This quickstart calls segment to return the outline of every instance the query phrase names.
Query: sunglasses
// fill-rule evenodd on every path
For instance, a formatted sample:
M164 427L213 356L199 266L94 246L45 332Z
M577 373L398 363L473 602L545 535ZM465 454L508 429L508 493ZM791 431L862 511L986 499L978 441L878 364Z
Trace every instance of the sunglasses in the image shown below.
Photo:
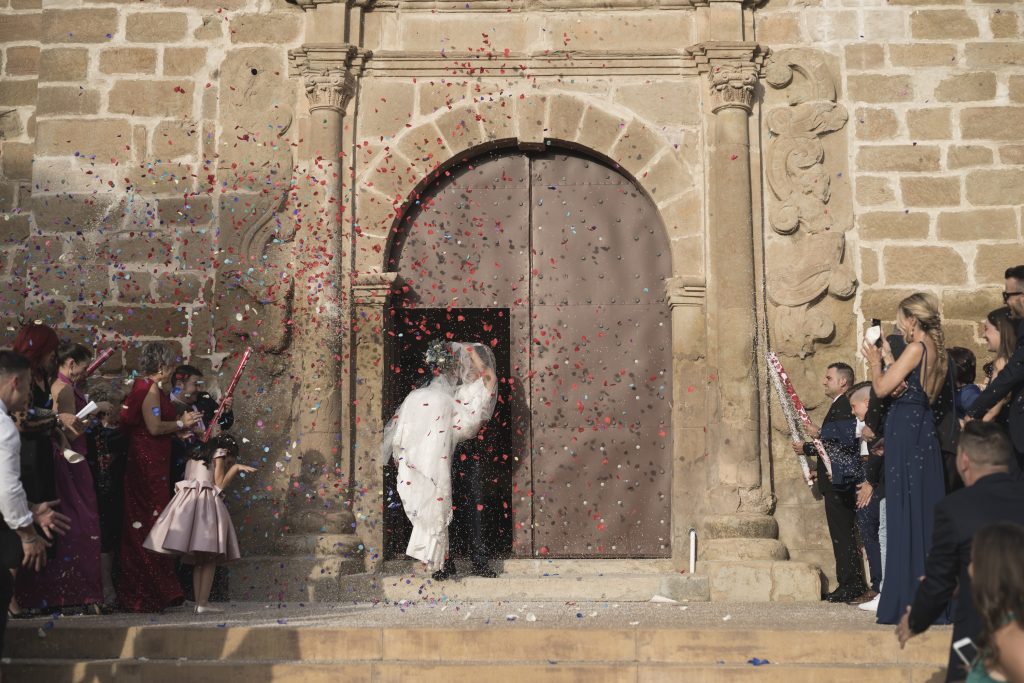
M1024 294L1024 291L1012 292L1006 292L1002 292L1002 297L1004 304L1009 302L1010 298Z

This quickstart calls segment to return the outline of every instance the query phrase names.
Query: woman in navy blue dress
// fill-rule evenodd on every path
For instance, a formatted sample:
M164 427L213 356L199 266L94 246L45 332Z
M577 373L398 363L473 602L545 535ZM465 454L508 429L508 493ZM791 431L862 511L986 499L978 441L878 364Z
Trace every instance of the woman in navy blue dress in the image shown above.
M943 461L931 407L947 377L947 360L937 299L931 294L917 293L901 301L896 320L908 346L895 361L887 344L881 350L866 341L862 349L871 367L873 388L879 397L893 396L885 425L887 548L884 578L877 614L878 624L897 624L913 602L931 542L935 506L945 493ZM883 372L882 363L884 355L888 367Z

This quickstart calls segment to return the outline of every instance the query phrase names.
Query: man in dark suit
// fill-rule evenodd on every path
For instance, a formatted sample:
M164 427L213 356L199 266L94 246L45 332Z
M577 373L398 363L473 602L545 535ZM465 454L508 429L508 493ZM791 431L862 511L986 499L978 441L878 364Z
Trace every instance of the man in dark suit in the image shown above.
M853 386L854 374L852 368L843 362L829 365L823 380L826 395L832 402L818 435L832 464L831 478L819 457L817 465L817 483L824 500L826 517L834 553L838 587L824 597L828 602L857 602L869 600L872 596L867 595L862 561L856 542L856 486L863 478L859 455L859 442L856 432L856 420L846 393ZM817 450L813 443L794 442L793 447L797 455L818 456Z
M925 576L918 589L914 602L897 627L897 634L902 648L908 639L926 630L945 610L957 587L958 591L954 620L953 643L966 636L976 640L981 631L981 620L972 603L969 571L972 537L980 529L994 522L1009 521L1024 524L1024 483L1011 470L1013 458L1010 442L1000 425L975 421L967 423L961 434L956 466L966 486L945 497L936 507L932 543L925 566ZM963 680L967 673L956 654L951 650L947 681Z
M975 401L967 412L967 419L980 419L1003 398L1010 395L1010 402L1008 424L1009 432L1018 468L1024 468L1024 265L1019 265L1005 270L1005 289L1003 293L1003 300L1020 322L1018 328L1018 339L1016 349L1004 368Z

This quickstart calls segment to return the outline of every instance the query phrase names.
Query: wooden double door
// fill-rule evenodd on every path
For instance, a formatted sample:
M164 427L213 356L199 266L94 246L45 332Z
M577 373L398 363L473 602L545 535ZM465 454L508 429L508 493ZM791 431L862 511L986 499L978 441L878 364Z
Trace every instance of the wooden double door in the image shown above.
M485 485L487 538L493 554L517 557L666 557L670 555L671 429L671 327L664 282L670 275L669 245L656 208L631 180L600 161L572 152L524 153L514 150L489 155L446 172L422 193L414 210L404 216L391 247L389 269L399 272L404 286L389 307L386 418L424 377L423 351L434 337L486 343L495 351L501 390L496 414L478 438L464 446L487 463ZM388 489L385 534L390 554L401 554L408 531L397 496Z

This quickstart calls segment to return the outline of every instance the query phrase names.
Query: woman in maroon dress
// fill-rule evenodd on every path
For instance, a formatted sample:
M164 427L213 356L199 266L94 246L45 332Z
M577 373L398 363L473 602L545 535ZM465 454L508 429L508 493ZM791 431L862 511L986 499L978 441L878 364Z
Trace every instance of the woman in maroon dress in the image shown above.
M17 579L16 596L22 608L47 610L72 606L99 605L103 599L100 573L99 516L91 472L85 457L88 447L84 425L74 417L89 401L78 387L93 353L86 347L76 343L62 343L57 354L58 372L51 389L52 406L64 428L58 448L52 450L54 482L61 511L71 518L71 528L66 534L54 540L53 557L40 572L21 572Z
M156 520L163 511L170 498L168 479L170 473L171 443L174 433L193 427L197 413L185 413L180 421L175 419L175 410L168 393L160 387L169 381L175 366L175 357L169 345L152 341L144 346L141 353L140 370L144 378L137 378L121 410L121 425L128 438L128 454L125 470L122 539L120 562L120 579L117 589L119 603L125 609L136 612L160 611L183 600L183 594L175 571L173 558L152 553L143 548L143 544Z

